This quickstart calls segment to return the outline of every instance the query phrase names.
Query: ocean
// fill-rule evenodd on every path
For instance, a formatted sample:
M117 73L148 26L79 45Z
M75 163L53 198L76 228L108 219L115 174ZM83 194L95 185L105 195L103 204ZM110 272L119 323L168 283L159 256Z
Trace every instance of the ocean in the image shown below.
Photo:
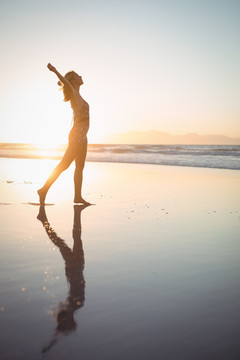
M136 163L162 165L214 168L225 169L240 170L240 145L131 145L89 144L88 149L87 161L102 162ZM0 143L0 157L17 158L28 158L35 159L39 158L54 159L60 159L67 145L63 145L57 149L39 149L30 144L24 144Z

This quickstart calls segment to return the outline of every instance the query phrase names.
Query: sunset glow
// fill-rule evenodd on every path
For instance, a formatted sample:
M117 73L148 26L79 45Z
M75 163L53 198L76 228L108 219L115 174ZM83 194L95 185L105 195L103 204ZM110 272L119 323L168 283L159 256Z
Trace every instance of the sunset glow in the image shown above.
M227 2L207 1L196 2L188 0L167 2L163 1L119 1L64 2L60 1L55 5L44 0L40 3L14 0L10 2L5 1L1 6L2 61L1 68L1 105L0 109L1 123L0 142L18 142L37 143L45 147L67 143L72 117L70 106L62 101L62 94L58 89L56 77L46 67L50 60L63 74L72 69L82 75L84 84L81 90L82 95L90 105L90 116L91 124L89 134L89 143L104 142L108 135L119 132L156 130L176 134L183 134L191 132L202 134L219 134L235 137L240 137L240 108L238 99L240 79L239 69L240 51L238 46L240 30L239 19L240 3L232 0Z

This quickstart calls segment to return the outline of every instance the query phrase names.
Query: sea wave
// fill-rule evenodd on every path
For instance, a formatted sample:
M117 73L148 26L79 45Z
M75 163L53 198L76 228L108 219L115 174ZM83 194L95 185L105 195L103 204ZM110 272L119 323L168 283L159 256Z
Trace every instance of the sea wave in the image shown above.
M89 144L88 149L87 161L106 162L142 163L146 164L165 165L179 166L202 167L240 170L240 145L175 145L130 145L96 144ZM66 147L66 144L57 149L38 149L30 144L0 144L0 157L29 158L41 158L60 159Z

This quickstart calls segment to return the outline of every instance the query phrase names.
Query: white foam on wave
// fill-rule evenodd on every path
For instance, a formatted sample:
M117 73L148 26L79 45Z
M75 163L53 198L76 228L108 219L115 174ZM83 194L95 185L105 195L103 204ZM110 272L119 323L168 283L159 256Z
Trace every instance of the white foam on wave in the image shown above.
M228 169L240 170L240 146L238 145L229 146L225 145L140 145L90 144L88 147L87 161L104 162L137 163L163 165L199 167ZM51 154L37 153L35 149L23 145L22 147L18 145L17 147L0 147L0 157L29 158L40 158L59 159L63 156L63 151L56 150L51 152Z

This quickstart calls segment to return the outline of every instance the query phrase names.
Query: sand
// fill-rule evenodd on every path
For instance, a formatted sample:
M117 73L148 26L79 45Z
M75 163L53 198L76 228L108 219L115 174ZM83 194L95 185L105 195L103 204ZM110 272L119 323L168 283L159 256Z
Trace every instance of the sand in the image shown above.
M126 164L86 163L83 192L88 200L95 204L84 209L73 208L73 166L61 176L49 193L47 201L50 205L45 207L46 218L44 225L37 218L40 206L32 205L38 201L36 192L57 161L50 160L0 159L1 165L0 201L1 221L1 240L0 245L1 267L0 275L1 287L0 317L1 321L1 359L45 359L128 360L239 359L240 267L240 200L240 171ZM67 257L74 243L77 251ZM81 210L81 230L76 218L80 219ZM75 230L72 231L75 213Z

